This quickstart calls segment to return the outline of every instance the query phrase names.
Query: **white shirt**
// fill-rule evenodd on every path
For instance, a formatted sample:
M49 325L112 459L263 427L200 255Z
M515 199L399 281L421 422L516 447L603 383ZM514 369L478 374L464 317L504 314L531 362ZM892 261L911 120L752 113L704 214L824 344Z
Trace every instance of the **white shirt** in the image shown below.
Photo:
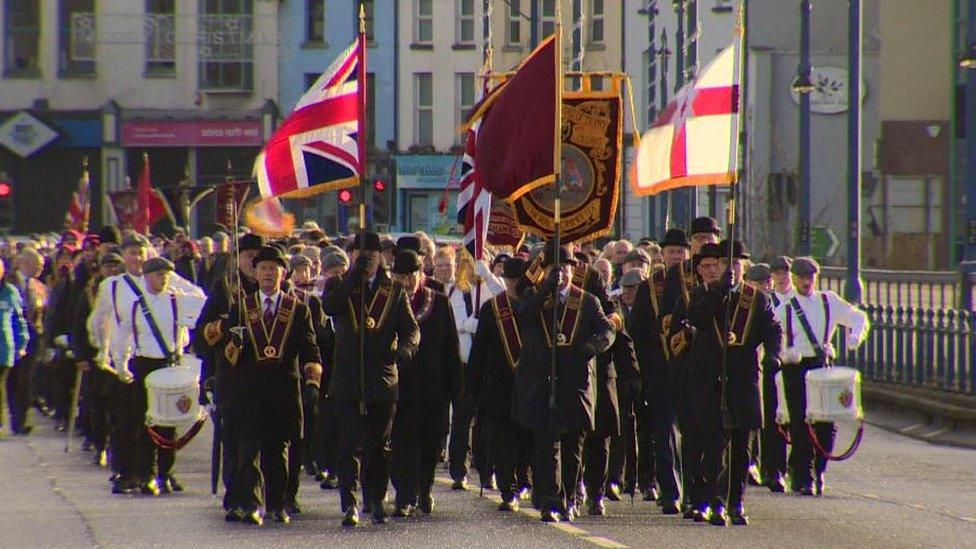
M495 295L488 284L483 282L480 287L480 301L477 297L478 291L472 291L469 298L471 303L471 315L468 314L464 293L455 287L451 288L448 295L459 337L459 353L462 361L466 363L469 357L474 334L477 330L479 320L476 316L482 305L487 302Z
M847 302L831 291L820 292L814 289L808 297L796 293L792 294L776 308L775 314L783 329L786 342L784 353L786 364L797 364L804 358L816 358L816 353L807 336L792 304L792 298L795 296L809 323L818 344L826 344L827 353L832 359L837 355L830 344L837 326L843 326L849 329L847 336L847 348L856 348L863 342L870 328L870 323L865 313L855 306ZM822 295L827 295L829 307L829 326L826 327L827 339L823 341L825 330L825 310ZM787 320L787 310L789 306L791 319Z
M131 353L140 357L161 359L171 352L181 353L189 342L188 329L194 326L203 306L205 300L195 296L176 293L168 289L157 294L147 290L143 292L145 302L160 332L166 349L161 348L138 302L133 300L121 320L118 332L126 339L134 344ZM175 300L175 317L173 304Z
M793 296L795 292L792 288L788 292L782 293L774 289L770 295L775 297L779 304L781 304L784 302L788 302ZM774 307L780 306L774 302Z
M261 299L262 315L266 314L269 309L274 313L277 308L281 293L280 291L272 295L266 294L262 291L259 291ZM270 298L271 303L269 304L267 303Z

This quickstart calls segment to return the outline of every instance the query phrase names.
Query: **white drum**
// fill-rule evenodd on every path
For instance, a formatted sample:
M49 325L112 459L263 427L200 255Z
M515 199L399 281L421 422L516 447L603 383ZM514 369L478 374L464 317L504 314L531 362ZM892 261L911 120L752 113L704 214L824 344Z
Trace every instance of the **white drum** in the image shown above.
M807 396L806 419L808 423L820 422L859 421L863 419L863 412L861 404L861 374L856 369L840 366L835 366L828 368L820 368L808 371L805 379Z
M150 373L145 379L148 401L146 420L148 426L179 427L191 424L198 420L203 412L198 402L199 394L199 372L185 367L165 367Z
M786 394L782 371L775 373L774 381L777 399L776 422L781 425L787 425L790 421L789 412L786 399Z

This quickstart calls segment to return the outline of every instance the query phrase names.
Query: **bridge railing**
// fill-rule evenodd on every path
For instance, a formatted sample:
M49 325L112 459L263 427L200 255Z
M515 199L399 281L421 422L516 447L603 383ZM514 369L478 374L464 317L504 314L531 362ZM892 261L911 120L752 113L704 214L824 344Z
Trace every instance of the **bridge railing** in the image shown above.
M841 332L833 343L848 364L859 369L865 379L971 395L976 393L976 312L957 308L961 292L972 292L973 284L954 272L863 271L863 308L872 323L872 328L865 342L855 351L848 352ZM823 268L820 288L832 290L842 295L847 271L842 268Z

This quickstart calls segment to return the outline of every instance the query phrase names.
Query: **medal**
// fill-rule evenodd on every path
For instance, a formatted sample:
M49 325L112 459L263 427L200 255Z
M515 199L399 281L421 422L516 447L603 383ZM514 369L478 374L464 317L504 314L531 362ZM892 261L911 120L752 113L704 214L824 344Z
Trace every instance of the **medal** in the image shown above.
M735 333L733 332L729 332L727 338L727 343L730 345L735 344L737 341L737 337Z
M276 355L276 350L274 346L269 345L264 348L263 353L264 351L264 356L268 358L274 358Z
M565 344L567 339L565 334L561 333L557 334L557 343L561 345Z
M376 323L375 319L371 317L367 317L365 323L367 329L374 329L376 325Z

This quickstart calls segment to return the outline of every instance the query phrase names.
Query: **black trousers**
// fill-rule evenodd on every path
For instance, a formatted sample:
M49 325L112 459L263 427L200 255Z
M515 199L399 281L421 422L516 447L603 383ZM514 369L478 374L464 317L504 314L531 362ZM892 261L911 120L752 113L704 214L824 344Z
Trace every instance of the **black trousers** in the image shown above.
M815 452L809 436L805 420L807 398L805 380L806 371L824 367L813 361L804 360L799 365L783 365L783 380L791 422L789 428L792 445L789 456L788 467L791 477L791 483L796 489L811 486L813 478L812 474L822 475L826 470L827 460ZM837 426L831 422L813 424L815 433L823 448L828 452L833 452Z
M16 360L13 368L11 368L6 380L6 385L11 426L14 431L19 431L30 426L30 407L32 400L32 384L33 372L36 366L37 352L32 352Z
M134 400L131 410L132 416L131 425L134 430L132 437L135 448L135 472L141 480L148 481L158 477L163 478L171 474L175 459L175 451L158 448L150 437L145 424L146 413L148 409L147 392L145 381L146 377L154 371L168 366L168 362L164 359L158 359L135 357L129 362L129 368L134 377ZM175 437L176 428L168 427L156 427L155 430L161 435L171 439Z
M70 416L70 411L74 382L78 373L74 361L66 356L63 350L59 348L55 359L48 365L50 386L51 403L55 411L55 416L58 421L67 421Z
M702 470L702 426L687 397L683 396L678 403L678 428L680 433L679 452L681 471L682 503L688 505L699 506L707 502L703 501Z
M135 382L129 383L122 382L116 375L109 373L114 379L115 391L111 394L109 413L109 447L110 463L113 471L128 481L137 482L141 480L138 468L138 464L136 435L145 430L145 423L144 416L140 417L135 411L138 386Z
M605 436L598 432L590 432L585 436L583 451L583 457L585 464L583 476L583 482L585 486L587 498L591 502L602 500L605 495L605 489L608 478L608 469L611 441L611 437ZM577 482L574 486L577 494L576 503L580 505L582 501Z
M582 430L575 430L560 434L552 433L545 430L540 430L533 433L534 452L533 467L533 485L534 497L543 511L565 512L570 502L574 503L580 478L584 440L586 432Z
M449 439L449 466L452 479L456 481L466 478L471 464L472 437L474 433L472 429L475 412L475 407L466 398L452 402L451 425Z
M745 429L731 429L726 431L724 439L727 441L726 450L725 469L728 481L727 490L724 494L720 491L718 495L722 498L729 509L741 509L743 502L743 495L745 490L749 465L749 442L753 431Z
M315 445L315 459L320 471L327 471L332 474L337 473L337 462L336 453L339 431L335 408L335 400L326 396L327 392L324 387L320 392L318 423L318 438Z
M787 447L786 440L782 435L775 420L777 408L779 404L775 384L775 377L776 371L772 371L768 368L764 368L762 375L762 385L764 424L760 434L760 444L759 461L761 474L764 482L768 482L775 479L782 479L786 473L786 465Z
M302 466L306 455L305 440L300 438L290 440L287 446L287 479L284 500L286 504L296 504L298 491L300 486L300 481ZM262 454L262 468L266 470L264 466L265 462Z
M225 489L223 504L224 510L243 509L246 502L240 502L236 499L238 495L233 488L235 484L235 477L238 473L238 446L242 437L240 422L231 414L229 390L225 388L222 392L218 387L217 396L218 417L221 423L220 441L222 466L221 471L221 479Z
M285 503L287 486L287 443L286 438L259 432L250 428L244 427L239 430L240 436L236 446L236 471L233 476L231 488L235 494L231 497L237 507L247 513L263 509L271 513L283 509Z
M497 486L503 501L510 501L514 499L521 488L530 486L528 471L532 454L532 437L531 433L509 418L501 418L484 416L482 435L485 440L486 459L490 462L490 468L495 474Z
M618 394L620 410L620 433L610 438L610 446L608 472L608 481L627 488L631 490L636 489L638 464L637 418L635 409L637 405L631 391L623 383L618 383Z
M339 429L337 452L338 471L340 483L340 503L343 513L349 508L357 505L357 493L361 472L363 480L362 490L364 499L376 508L385 497L389 480L390 438L396 403L392 401L386 402L367 402L365 415L361 415L358 401L336 401L335 408Z
M390 468L392 483L396 491L396 506L416 505L419 499L429 498L432 490L436 466L443 444L443 427L423 424L414 406L399 401L391 433L392 458Z
M654 391L650 400L646 405L638 407L639 450L638 455L638 483L643 488L648 488L656 484L659 490L659 500L677 502L680 497L676 465L677 443L675 433L675 406L673 396L663 389Z
M696 500L699 505L723 503L724 497L724 490L719 488L725 484L720 478L724 472L724 452L727 442L723 425L720 395L716 389L700 395L699 436L701 463L699 474L699 484L700 490L697 494ZM748 448L746 439L744 449L747 457Z
M94 446L97 452L107 448L110 434L112 398L122 388L118 379L113 373L93 365L83 375L80 415L83 424L86 437Z

